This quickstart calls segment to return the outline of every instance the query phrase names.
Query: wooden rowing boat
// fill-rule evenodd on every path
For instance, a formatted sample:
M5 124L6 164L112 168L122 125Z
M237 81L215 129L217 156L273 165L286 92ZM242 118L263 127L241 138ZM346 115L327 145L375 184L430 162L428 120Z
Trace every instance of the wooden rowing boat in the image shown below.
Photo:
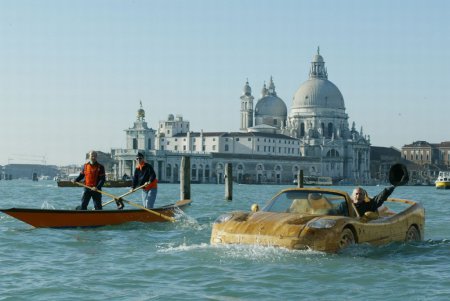
M103 187L110 188L127 187L131 187L132 185L132 181L130 180L108 180L104 183ZM57 182L57 186L60 187L80 187L76 184L69 180L60 180L58 181Z
M167 222L167 220L161 216L142 209L122 210L62 210L42 209L20 208L12 208L10 209L0 209L0 211L33 226L37 228L65 228L88 227L95 227L121 224L129 222L141 222L145 223L158 222ZM190 204L192 200L182 200L175 203L157 208L152 208L151 210L166 216L174 217L177 209L180 209Z

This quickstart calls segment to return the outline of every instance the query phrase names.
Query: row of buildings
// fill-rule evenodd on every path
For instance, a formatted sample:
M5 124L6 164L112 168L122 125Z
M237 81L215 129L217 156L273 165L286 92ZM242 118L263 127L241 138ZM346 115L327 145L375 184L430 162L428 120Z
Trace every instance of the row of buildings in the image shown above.
M268 86L264 83L259 96L255 97L248 80L244 84L240 98L240 130L235 132L221 132L191 131L190 123L180 115L169 114L167 119L160 121L156 129L149 128L145 118L145 111L141 105L137 112L137 116L133 126L125 130L126 136L126 148L110 150L112 157L117 164L115 171L117 175L131 174L135 167L135 157L138 151L144 153L147 160L154 166L161 181L173 183L178 181L181 156L191 156L191 177L193 182L204 183L223 183L225 164L232 163L234 180L240 183L256 183L289 184L296 178L299 170L303 170L305 175L331 177L335 183L371 184L387 182L388 170L393 163L402 162L408 166L413 184L427 184L432 182L439 170L448 168L450 153L448 147L449 142L438 144L428 144L418 149L419 142L404 146L401 151L393 148L370 146L370 136L364 134L361 126L358 131L354 122L350 125L343 96L337 87L328 78L328 74L323 57L318 49L310 64L309 78L301 84L294 94L291 108L288 110L286 104L277 94L274 80L270 78Z
M264 83L259 96L255 96L248 81L244 84L241 95L236 105L240 104L240 121L239 132L223 132L191 131L191 124L180 115L169 114L165 120L160 121L156 129L149 127L145 119L146 115L141 102L134 124L125 130L127 147L112 149L110 154L100 153L99 161L104 163L110 178L118 178L132 174L136 165L135 158L138 152L145 154L147 161L153 165L161 182L175 183L179 181L181 157L188 155L191 159L191 181L195 183L223 183L226 163L231 163L233 167L233 179L239 183L262 184L291 184L301 169L305 176L324 176L331 177L334 183L371 184L387 182L388 170L393 163L404 162L410 170L412 183L423 184L431 183L437 176L437 171L449 168L450 154L450 142L435 144L420 141L404 146L401 151L393 148L371 146L370 136L364 134L362 127L358 130L354 122L350 125L342 93L328 78L328 74L323 57L318 48L310 66L308 79L294 92L292 104L289 110L285 102L278 96L273 78L270 78L268 85ZM72 171L67 168L59 173L66 174Z

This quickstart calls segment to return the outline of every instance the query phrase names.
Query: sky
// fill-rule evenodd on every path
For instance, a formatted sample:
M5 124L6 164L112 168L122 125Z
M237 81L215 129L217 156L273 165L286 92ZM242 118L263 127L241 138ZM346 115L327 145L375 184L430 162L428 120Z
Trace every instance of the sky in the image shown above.
M420 140L436 143L450 140L448 127L450 84L450 1L443 0L411 1L386 0L364 1L256 0L122 1L114 0L42 1L2 0L0 4L0 165L11 163L29 163L59 165L82 164L88 151L92 149L110 153L111 148L126 148L126 129L132 127L141 100L149 127L157 129L159 121L166 119L169 114L182 115L193 131L240 131L240 98L247 78L256 101L264 84L273 78L278 96L286 103L289 112L295 92L308 79L311 60L319 47L328 71L328 79L336 85L343 95L350 126L353 122L369 136L372 146L398 147Z

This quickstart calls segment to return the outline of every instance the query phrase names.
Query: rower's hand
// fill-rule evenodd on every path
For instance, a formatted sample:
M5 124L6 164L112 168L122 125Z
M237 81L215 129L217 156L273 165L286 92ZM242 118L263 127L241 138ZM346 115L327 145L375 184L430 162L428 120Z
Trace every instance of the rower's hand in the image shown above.
M97 191L98 190L97 187L95 187L95 186L90 189L93 191Z

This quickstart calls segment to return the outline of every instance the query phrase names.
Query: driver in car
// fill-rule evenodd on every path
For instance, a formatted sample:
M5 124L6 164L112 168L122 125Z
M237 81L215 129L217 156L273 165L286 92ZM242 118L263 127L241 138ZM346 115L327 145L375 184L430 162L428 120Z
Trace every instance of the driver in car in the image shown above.
M365 212L371 211L376 212L378 208L382 206L384 202L385 202L395 189L395 185L393 185L386 188L373 198L369 198L366 191L360 187L356 187L353 191L352 196L352 200L360 216L364 216Z

